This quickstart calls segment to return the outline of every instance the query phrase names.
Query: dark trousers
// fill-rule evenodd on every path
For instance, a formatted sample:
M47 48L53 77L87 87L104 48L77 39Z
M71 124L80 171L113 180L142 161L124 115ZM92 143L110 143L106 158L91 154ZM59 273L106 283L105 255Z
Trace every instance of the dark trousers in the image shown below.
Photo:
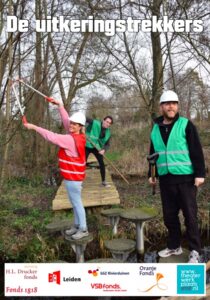
M90 153L93 153L97 160L99 164L101 177L102 181L105 181L105 163L104 165L103 155L99 154L98 150L97 150L94 148L87 148L86 146L86 162Z
M186 234L189 244L189 250L195 250L200 253L201 249L200 235L199 233L197 215L197 204L196 199L197 189L192 182L187 182L179 184L160 184L161 197L162 203L164 223L168 230L167 248L171 249L175 249L179 247L181 243L181 230L180 221L178 215L181 209L184 217L184 221L186 228Z

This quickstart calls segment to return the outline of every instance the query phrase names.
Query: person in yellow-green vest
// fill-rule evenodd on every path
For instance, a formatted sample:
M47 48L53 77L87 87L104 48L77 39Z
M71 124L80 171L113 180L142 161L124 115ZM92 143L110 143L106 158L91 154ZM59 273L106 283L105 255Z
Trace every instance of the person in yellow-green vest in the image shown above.
M106 182L106 175L105 166L103 158L103 156L110 146L110 142L111 134L110 127L113 123L113 118L110 116L106 116L102 121L95 119L87 119L86 134L87 139L86 144L86 162L90 153L93 153L96 158L98 161L100 169L101 179L102 183L101 184L102 187L107 187L111 186Z
M186 229L186 236L188 243L190 252L189 257L189 263L198 263L200 258L201 244L197 218L197 207L196 196L198 187L204 183L205 173L205 169L204 156L198 134L196 128L192 122L186 118L180 116L178 112L179 108L179 99L175 92L169 90L163 92L160 98L160 110L163 115L155 120L151 135L150 155L157 152L159 156L156 162L156 173L159 181L164 223L168 230L167 248L158 252L160 257L167 257L173 255L182 255L181 240L181 227L179 217L179 211L181 210L184 217ZM153 180L151 176L151 170L149 170L149 184L156 185L157 179Z

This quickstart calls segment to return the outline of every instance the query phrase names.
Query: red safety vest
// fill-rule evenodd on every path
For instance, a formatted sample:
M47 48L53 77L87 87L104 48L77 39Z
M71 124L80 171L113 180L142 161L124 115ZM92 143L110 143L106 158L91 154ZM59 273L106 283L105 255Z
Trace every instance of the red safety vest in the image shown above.
M73 137L75 141L76 146L78 153L78 157L72 157L66 154L65 150L64 148L60 148L58 154L60 173L63 178L67 180L76 181L83 181L85 177L86 162L85 151L85 146L86 142L85 135L83 134L72 134Z

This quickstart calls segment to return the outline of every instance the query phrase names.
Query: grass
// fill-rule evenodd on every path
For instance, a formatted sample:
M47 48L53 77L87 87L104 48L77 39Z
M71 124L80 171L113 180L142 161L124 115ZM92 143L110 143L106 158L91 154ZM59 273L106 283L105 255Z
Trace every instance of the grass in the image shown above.
M53 187L47 187L41 182L43 182L41 178L35 178L32 181L24 177L14 178L9 180L4 184L1 199L0 224L1 224L0 237L0 252L5 261L15 261L20 262L24 257L24 261L30 261L31 252L32 254L38 257L33 261L38 261L41 256L41 252L43 252L43 248L40 241L36 236L37 233L41 236L46 234L45 230L45 226L54 216L51 207L51 201L56 189Z
M112 152L108 152L106 155L108 158L109 159L114 162L115 161L119 161L121 159L122 155L122 153L115 151L110 151Z

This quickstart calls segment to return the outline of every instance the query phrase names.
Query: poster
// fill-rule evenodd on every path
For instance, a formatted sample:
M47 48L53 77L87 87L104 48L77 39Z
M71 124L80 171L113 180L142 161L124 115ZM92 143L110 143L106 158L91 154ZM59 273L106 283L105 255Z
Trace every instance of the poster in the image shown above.
M21 122L23 115L30 122L56 132L60 132L60 120L57 108L48 100L52 98L62 100L69 114L82 110L88 117L96 117L100 119L109 114L114 117L113 134L110 150L111 158L116 157L117 166L126 177L135 175L144 178L137 185L143 185L147 180L148 163L144 160L148 154L149 128L153 115L159 112L159 99L163 89L175 89L182 99L181 104L182 113L188 118L195 119L200 128L207 126L209 115L209 36L208 27L209 1L191 2L183 5L174 1L166 1L159 4L154 1L76 1L63 2L57 1L26 1L22 2L2 1L0 5L0 71L1 93L0 125L1 143L0 149L1 189L1 215L2 223L0 244L2 263L43 263L59 259L60 249L51 244L45 230L45 225L54 218L51 205L57 186L55 166L57 165L55 148L46 145L41 138L26 131ZM136 195L132 198L134 191L128 191L129 201L121 200L123 205L141 205ZM208 200L203 200L202 205L203 209L200 218L207 229L205 208ZM206 147L205 158L208 165L208 147ZM125 137L134 133L129 143ZM149 196L145 200L150 198L149 207L155 201ZM203 246L210 246L207 238ZM56 216L63 219L62 212ZM158 194L155 203L159 201Z

